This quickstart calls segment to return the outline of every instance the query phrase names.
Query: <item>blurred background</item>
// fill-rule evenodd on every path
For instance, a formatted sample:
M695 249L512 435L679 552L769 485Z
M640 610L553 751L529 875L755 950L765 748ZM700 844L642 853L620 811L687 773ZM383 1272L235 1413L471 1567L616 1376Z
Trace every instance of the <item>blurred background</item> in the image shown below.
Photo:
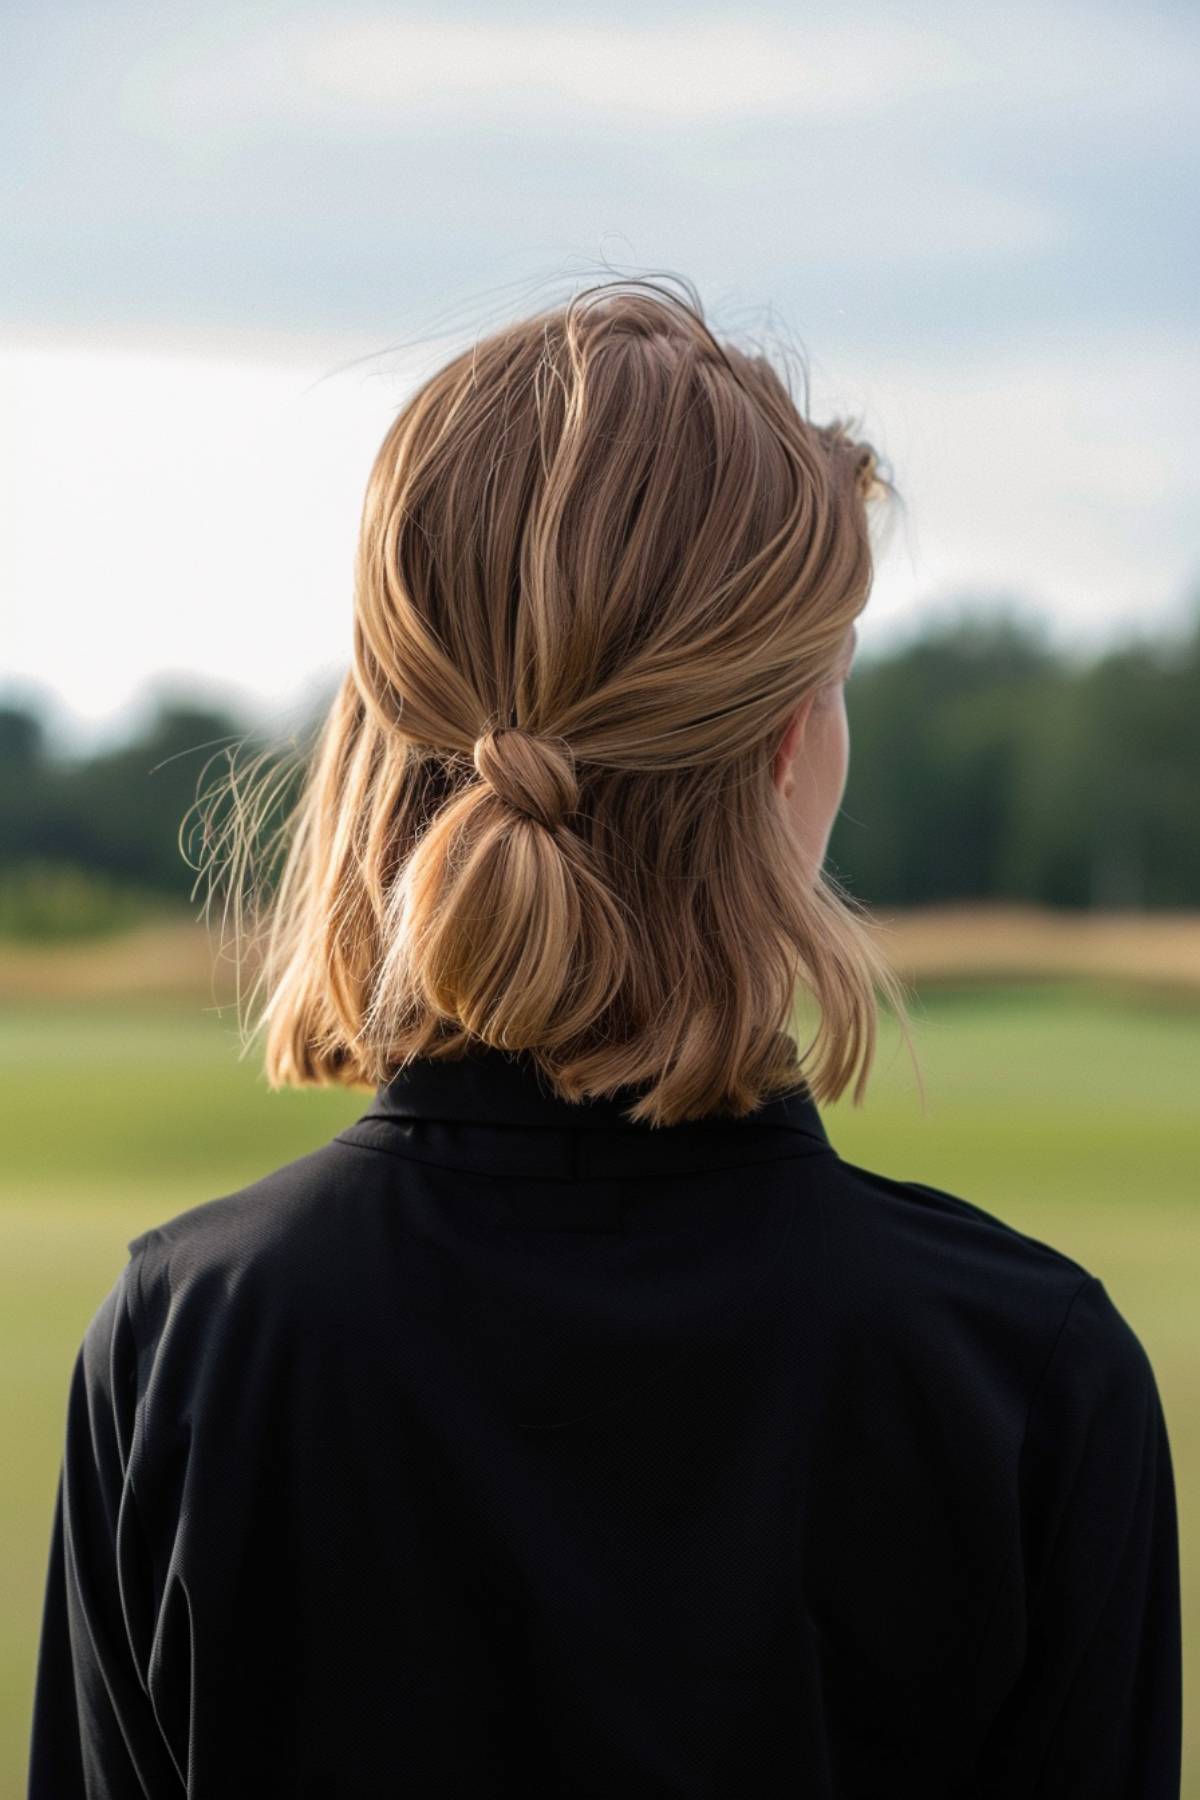
M477 334L606 275L685 275L720 333L804 364L811 411L854 415L890 465L904 502L885 529L847 701L852 735L850 782L829 851L835 873L873 908L913 1001L925 1095L889 1025L865 1106L826 1108L830 1137L847 1160L959 1192L1098 1273L1152 1355L1168 1420L1180 1499L1188 1682L1197 1661L1200 1329L1200 576L1196 196L1200 17L1182 4L918 5L687 7L461 6L44 2L0 24L0 134L9 178L0 192L0 1002L0 1285L5 1443L0 1790L19 1792L68 1379L78 1341L139 1231L319 1145L368 1105L365 1091L270 1093L240 1030L220 911L205 918L189 809L235 756L296 757L349 660L353 537L373 451L411 385ZM1189 1700L1184 1793L1200 1796L1200 1741Z

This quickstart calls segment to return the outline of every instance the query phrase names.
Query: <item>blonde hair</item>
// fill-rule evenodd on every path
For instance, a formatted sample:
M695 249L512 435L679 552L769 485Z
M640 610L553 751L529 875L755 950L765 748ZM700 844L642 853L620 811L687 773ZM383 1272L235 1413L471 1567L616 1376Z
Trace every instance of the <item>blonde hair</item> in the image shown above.
M684 300L650 280L604 282L472 344L407 398L383 440L367 483L356 562L352 664L334 697L279 840L286 850L277 886L247 886L263 951L258 977L268 1085L379 1084L414 1056L459 1057L477 1043L529 1053L555 1091L571 1099L643 1087L627 1118L660 1125L715 1113L741 1116L803 1080L816 1100L836 1099L854 1076L860 1102L875 1049L879 989L906 1028L902 987L873 941L867 914L826 870L808 871L777 799L771 763L790 716L807 692L829 681L872 582L867 502L891 490L872 451L841 424L811 424L767 359L715 340L691 287ZM231 811L209 846L227 845L240 926L241 890L276 770L245 792L228 783ZM801 1056L793 1032L802 991L817 1002L818 1028Z

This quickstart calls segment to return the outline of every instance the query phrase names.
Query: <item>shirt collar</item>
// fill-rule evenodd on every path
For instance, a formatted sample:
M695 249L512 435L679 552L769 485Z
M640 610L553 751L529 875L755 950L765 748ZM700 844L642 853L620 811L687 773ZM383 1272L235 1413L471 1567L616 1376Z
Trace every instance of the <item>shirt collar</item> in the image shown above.
M389 1081L381 1082L362 1120L407 1122L417 1119L625 1134L625 1143L654 1141L658 1152L676 1150L686 1156L732 1134L790 1133L812 1140L814 1147L831 1148L817 1105L803 1080L792 1090L768 1099L754 1112L742 1118L716 1116L659 1127L628 1119L623 1115L640 1091L630 1086L609 1096L570 1101L552 1090L533 1061L521 1052L508 1052L481 1044L460 1060L417 1058L400 1068Z

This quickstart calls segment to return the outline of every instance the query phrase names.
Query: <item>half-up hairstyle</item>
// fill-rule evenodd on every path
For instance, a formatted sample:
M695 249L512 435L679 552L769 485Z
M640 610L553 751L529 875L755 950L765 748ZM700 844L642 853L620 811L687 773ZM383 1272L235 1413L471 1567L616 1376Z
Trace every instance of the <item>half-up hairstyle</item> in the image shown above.
M872 582L867 503L890 489L871 450L842 426L809 423L769 362L714 339L692 290L684 300L650 280L605 282L478 341L428 379L398 410L367 482L356 562L353 660L326 716L285 829L283 870L271 892L251 893L263 946L259 976L268 1084L379 1084L414 1056L459 1057L477 1043L529 1053L554 1089L571 1100L637 1086L629 1120L660 1125L715 1113L741 1116L803 1080L816 1100L835 1099L855 1076L859 1102L874 1053L879 992L905 1022L903 990L874 941L869 916L826 872L806 868L773 784L772 761L790 716L808 692L829 682ZM233 864L249 863L256 798L234 794ZM802 997L815 1001L818 1026L801 1052L796 1023Z

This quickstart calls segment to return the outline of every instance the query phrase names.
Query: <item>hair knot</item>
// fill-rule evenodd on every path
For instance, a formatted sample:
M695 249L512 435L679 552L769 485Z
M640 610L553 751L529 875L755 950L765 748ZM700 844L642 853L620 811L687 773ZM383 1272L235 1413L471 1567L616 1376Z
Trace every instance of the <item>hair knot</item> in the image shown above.
M579 800L574 757L564 738L529 733L519 728L501 726L485 730L474 743L473 763L481 779L512 809L534 820L553 832Z

